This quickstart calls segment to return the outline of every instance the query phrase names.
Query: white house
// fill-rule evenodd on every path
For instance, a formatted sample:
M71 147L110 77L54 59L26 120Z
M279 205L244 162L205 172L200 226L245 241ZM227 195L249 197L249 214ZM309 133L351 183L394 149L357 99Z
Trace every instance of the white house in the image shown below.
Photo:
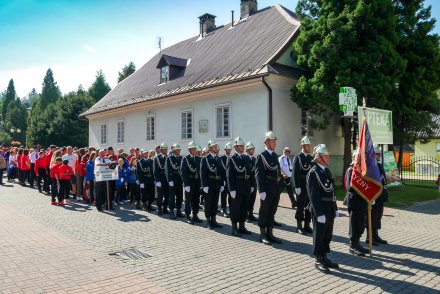
M109 146L126 149L134 146L151 149L162 142L169 144L180 143L185 154L187 143L192 140L204 147L210 138L216 140L222 149L224 144L238 136L254 143L258 152L264 148L264 133L272 129L278 137L278 153L285 146L290 146L294 152L299 152L299 143L303 133L308 132L313 144L326 143L332 153L342 155L342 132L337 121L324 132L313 132L307 126L307 116L290 98L290 91L301 71L294 62L293 41L299 31L300 24L291 11L278 4L258 11L256 0L242 0L240 19L226 25L216 27L214 15L205 14L199 18L200 34L164 49L129 77L119 84L102 99L82 115L89 119L89 145L101 148Z

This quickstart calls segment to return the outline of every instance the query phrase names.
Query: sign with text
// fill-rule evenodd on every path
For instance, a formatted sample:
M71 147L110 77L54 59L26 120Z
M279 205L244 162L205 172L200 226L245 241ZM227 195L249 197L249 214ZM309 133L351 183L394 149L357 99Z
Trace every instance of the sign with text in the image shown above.
M395 159L394 152L392 151L385 151L383 154L383 165L386 176L387 182L387 186L399 186L401 185L401 181L398 168Z
M347 117L352 117L354 112L356 111L357 103L357 98L356 91L354 88L350 87L340 87L339 95L339 99L340 111L344 112L344 116Z
M108 164L103 166L95 166L95 181L98 182L103 181L118 180L119 178L118 172L117 168L113 170L109 168Z
M371 134L372 140L375 144L393 144L393 139L392 116L392 112L390 111L372 108L366 108L366 117L369 129ZM360 105L358 108L359 134L361 132L362 124L362 119L364 115L364 110Z

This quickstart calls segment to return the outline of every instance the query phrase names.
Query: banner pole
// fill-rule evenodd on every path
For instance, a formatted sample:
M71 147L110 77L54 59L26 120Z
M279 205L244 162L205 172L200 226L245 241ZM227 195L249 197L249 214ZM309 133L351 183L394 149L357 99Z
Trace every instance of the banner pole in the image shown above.
M369 245L370 257L372 257L372 225L371 214L372 206L370 200L368 203L368 235Z
M110 198L109 185L109 181L106 181L106 185L107 197L107 206L109 212L110 210Z

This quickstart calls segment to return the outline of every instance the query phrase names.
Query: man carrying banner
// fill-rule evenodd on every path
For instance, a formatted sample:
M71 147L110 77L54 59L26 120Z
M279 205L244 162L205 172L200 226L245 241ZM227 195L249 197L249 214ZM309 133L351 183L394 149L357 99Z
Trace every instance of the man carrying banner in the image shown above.
M310 202L310 210L313 220L313 254L316 259L315 266L318 270L324 273L330 273L329 268L339 268L338 264L333 262L326 257L330 250L330 244L333 232L334 219L339 216L339 212L337 208L336 201L335 186L333 177L328 167L330 159L328 150L324 144L320 144L315 150L315 156L313 160L316 164L312 167L307 175L306 182L306 186Z

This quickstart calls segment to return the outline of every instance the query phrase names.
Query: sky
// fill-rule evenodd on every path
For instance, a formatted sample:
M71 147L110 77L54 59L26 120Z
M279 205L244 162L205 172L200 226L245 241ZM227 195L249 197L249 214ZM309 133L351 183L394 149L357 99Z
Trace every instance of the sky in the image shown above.
M43 79L48 68L52 69L55 80L63 93L76 90L80 84L86 89L93 83L97 71L102 69L110 86L114 88L117 83L118 72L131 61L139 68L158 52L157 38L163 38L163 48L199 34L199 22L198 17L205 13L216 14L216 25L228 24L231 20L231 10L235 10L235 19L240 15L240 0L170 0L166 1L148 0L0 0L0 92L5 90L10 79L14 80L15 89L19 97L24 97L34 88L40 93ZM278 3L291 10L295 10L297 0L258 0L259 9ZM432 16L440 21L440 0L425 0L425 5L432 5ZM440 23L433 32L440 34Z

